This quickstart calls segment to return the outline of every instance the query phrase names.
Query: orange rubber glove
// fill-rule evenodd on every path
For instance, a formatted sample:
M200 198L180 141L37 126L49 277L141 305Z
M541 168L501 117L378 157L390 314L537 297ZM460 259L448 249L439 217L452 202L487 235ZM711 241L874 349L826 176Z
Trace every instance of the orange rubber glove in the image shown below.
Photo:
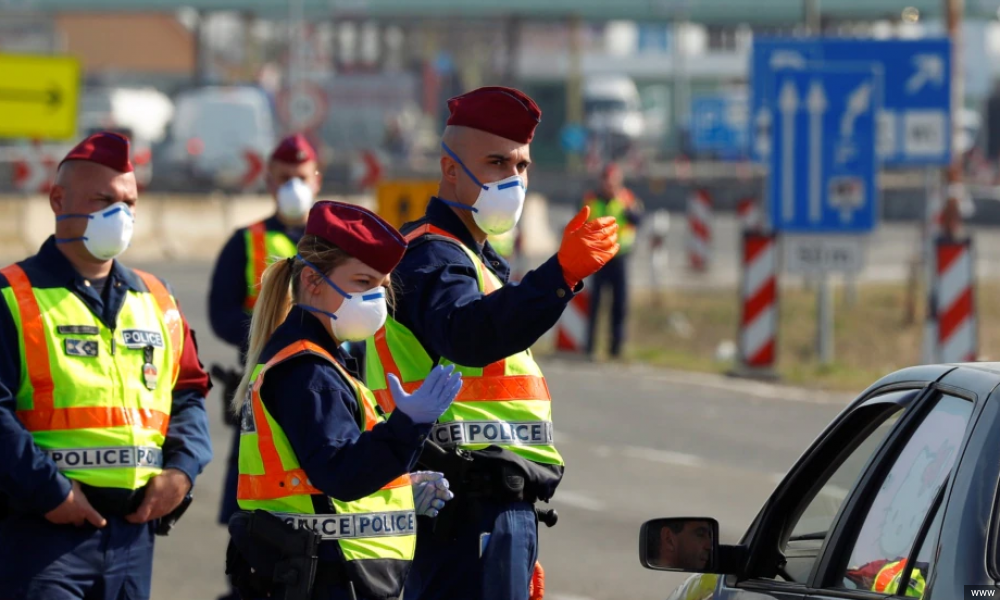
M614 217L605 217L586 222L590 215L590 208L586 205L566 226L560 248L557 255L566 281L571 288L575 288L582 280L595 273L617 254L620 247L617 243L617 224Z
M529 600L543 600L544 596L544 586L545 578L544 571L540 563L536 561L536 562L533 574L529 584Z

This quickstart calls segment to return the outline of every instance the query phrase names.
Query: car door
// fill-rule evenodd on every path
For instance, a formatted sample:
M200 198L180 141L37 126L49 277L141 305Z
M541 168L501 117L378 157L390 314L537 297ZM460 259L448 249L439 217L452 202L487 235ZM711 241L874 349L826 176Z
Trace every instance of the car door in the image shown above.
M939 554L937 550L946 506L945 497L955 466L966 445L975 406L973 394L955 389L944 390L932 389L899 424L839 515L837 525L824 548L823 557L811 576L812 597L827 600L857 598L862 594L876 598L896 595L922 598L929 592Z
M731 575L724 578L715 591L714 600L802 600L813 592L810 582L821 557L826 540L837 524L838 517L871 466L893 436L908 407L926 391L923 385L913 383L902 386L890 386L874 392L865 400L843 414L816 440L781 483L749 530L742 543L747 549L744 568L739 576Z

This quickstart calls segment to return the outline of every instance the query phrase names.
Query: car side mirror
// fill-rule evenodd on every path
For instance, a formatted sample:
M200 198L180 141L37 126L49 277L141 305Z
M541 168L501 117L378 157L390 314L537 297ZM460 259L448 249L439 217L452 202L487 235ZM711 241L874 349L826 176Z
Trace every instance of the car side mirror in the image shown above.
M650 520L643 524L640 531L639 550L641 564L648 569L697 573L719 573L720 562L719 525L717 520L703 517L693 518L665 518Z

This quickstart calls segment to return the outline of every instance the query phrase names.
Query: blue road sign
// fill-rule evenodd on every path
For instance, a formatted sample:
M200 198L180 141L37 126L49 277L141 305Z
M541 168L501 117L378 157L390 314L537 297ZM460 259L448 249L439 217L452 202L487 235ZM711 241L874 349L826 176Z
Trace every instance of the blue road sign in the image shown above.
M876 63L884 75L884 98L877 117L877 154L885 165L944 165L951 161L951 45L947 38L912 40L867 40L820 38L755 39L751 62L751 154L757 161L766 162L772 143L767 133L773 122L776 98L772 96L774 75L779 72L802 70L807 64Z
M726 157L738 158L746 155L747 147L747 97L734 94L717 94L694 96L691 105L691 145L696 152L714 152Z
M875 228L878 220L876 134L877 109L881 104L882 76L877 68L861 66L810 65L806 69L776 72L773 80L774 114L773 133L775 142L770 157L770 214L774 230L789 233L866 233Z

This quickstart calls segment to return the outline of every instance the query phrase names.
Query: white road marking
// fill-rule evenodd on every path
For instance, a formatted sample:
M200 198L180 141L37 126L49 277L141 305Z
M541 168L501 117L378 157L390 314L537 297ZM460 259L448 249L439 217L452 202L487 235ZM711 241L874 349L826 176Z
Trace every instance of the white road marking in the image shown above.
M606 506L604 503L588 495L581 493L568 490L559 489L552 498L552 502L559 503L575 508L592 511L599 512L604 510Z

